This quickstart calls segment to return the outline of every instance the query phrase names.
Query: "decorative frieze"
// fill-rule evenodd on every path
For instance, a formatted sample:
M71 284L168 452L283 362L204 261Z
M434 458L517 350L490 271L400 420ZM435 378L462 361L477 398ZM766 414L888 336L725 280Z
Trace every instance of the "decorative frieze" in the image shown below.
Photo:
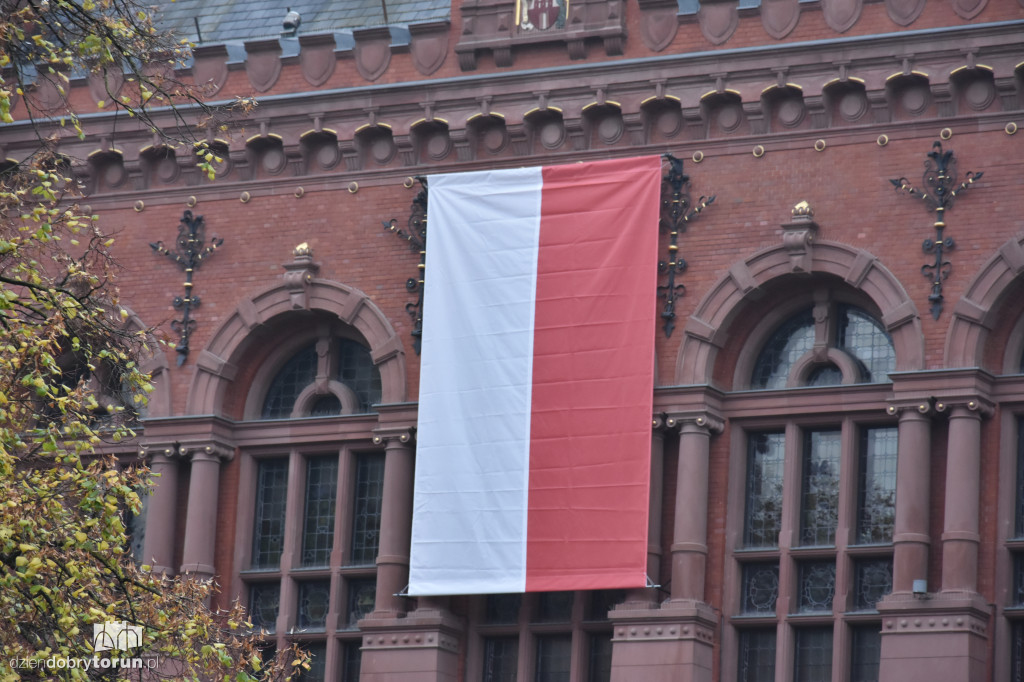
M458 163L500 155L528 155L538 150L583 151L594 145L613 145L626 132L631 144L682 143L747 134L791 135L811 127L822 132L836 126L848 136L853 126L919 120L945 112L951 117L1020 108L1019 48L1006 40L1003 29L981 30L968 26L955 29L958 41L975 41L970 53L953 61L924 38L903 39L899 71L893 74L891 46L852 38L840 53L810 56L805 49L784 44L724 58L714 52L660 57L653 100L650 67L625 61L585 90L579 87L598 66L589 64L551 69L529 80L499 73L488 76L495 86L484 112L475 80L454 78L428 90L419 82L376 85L371 103L362 90L314 92L261 104L262 137L276 136L282 148L262 155L242 144L230 120L223 131L211 127L206 136L220 161L217 169L220 180L247 182L289 171L300 175L338 169L357 171ZM205 176L194 171L191 155L177 149L175 163L146 158L133 151L153 144L148 131L128 132L116 129L126 175L109 178L100 169L82 165L75 169L95 194L111 193L160 187L206 185ZM268 88L282 64L279 40L251 42L253 62L245 67L250 78ZM215 86L228 75L226 49L199 47L192 75ZM449 153L443 137L412 135L429 101L435 121L445 120L451 140L466 135L456 154ZM61 140L70 157L83 159L116 130L102 115L95 122L96 138ZM619 111L589 111L595 88L614 94ZM303 36L309 50L323 50L344 59L327 38L315 40ZM309 118L316 118L325 136L321 144L309 144ZM776 72L766 74L764 67L768 55L774 64L785 64L783 87ZM301 52L298 67L315 82L328 75L302 62ZM398 149L404 135L412 139L415 149ZM537 91L546 93L546 107L538 107ZM17 159L19 142L9 146L8 155ZM879 62L878 49L890 50L890 56ZM375 113L367 129L366 110ZM276 63L259 65L261 57Z

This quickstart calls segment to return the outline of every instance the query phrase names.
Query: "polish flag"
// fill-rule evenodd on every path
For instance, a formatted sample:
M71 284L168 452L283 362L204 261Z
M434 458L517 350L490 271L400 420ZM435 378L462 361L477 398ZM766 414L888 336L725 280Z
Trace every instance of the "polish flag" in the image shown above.
M429 178L429 212L409 595L436 595L644 587L646 573L660 179L660 158L648 157L566 165L437 175Z

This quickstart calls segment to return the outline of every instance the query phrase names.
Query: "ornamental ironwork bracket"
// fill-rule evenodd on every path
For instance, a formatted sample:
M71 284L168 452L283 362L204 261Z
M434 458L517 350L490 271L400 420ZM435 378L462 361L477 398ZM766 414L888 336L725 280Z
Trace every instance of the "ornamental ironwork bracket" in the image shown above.
M416 175L415 180L420 183L421 189L413 199L406 230L400 229L397 220L382 221L383 227L409 243L409 247L412 252L419 252L418 276L409 278L406 282L407 291L419 295L415 303L407 303L405 308L413 323L411 334L413 338L413 348L418 356L421 351L421 343L423 319L423 294L425 271L428 190L426 177Z
M660 226L669 234L668 259L658 263L659 273L667 273L668 277L667 284L657 286L658 298L666 300L661 313L664 323L663 327L666 337L670 337L675 327L675 308L677 299L685 293L685 285L676 282L676 276L682 274L687 268L687 263L679 252L678 238L680 233L686 231L688 222L697 217L704 209L715 201L716 196L707 197L701 196L695 206L690 195L690 183L689 176L683 173L683 161L670 154L663 154L669 165L668 173L663 177L660 222Z
M932 287L928 300L933 318L937 320L943 309L943 283L952 271L952 264L945 258L948 253L955 249L955 241L950 237L944 235L946 210L952 207L958 195L983 176L983 172L966 172L964 181L957 184L956 161L952 150L944 151L941 141L935 141L932 150L927 156L923 178L924 191L911 186L905 177L890 180L897 192L903 191L924 201L928 209L935 212L935 238L924 239L922 249L925 254L934 254L934 262L922 265L921 274L930 280Z
M174 308L182 311L182 319L171 320L171 329L180 335L180 339L176 346L177 357L177 365L182 366L186 360L189 350L189 338L197 323L191 316L193 310L199 308L201 302L199 297L193 293L193 273L210 254L223 244L224 239L212 237L206 246L204 216L194 216L190 210L185 210L180 221L179 231L174 250L167 249L162 241L149 244L155 252L165 255L180 266L185 274L185 296L175 297L172 301Z

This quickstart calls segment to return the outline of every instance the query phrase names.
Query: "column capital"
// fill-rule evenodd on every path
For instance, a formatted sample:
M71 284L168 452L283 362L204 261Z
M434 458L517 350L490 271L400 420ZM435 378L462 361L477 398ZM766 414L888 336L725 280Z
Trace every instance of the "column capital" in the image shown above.
M709 410L703 411L695 411L664 413L655 416L654 423L654 428L662 428L668 430L679 428L685 430L702 430L712 435L723 433L725 422L723 417Z
M953 397L936 401L935 406L936 411L940 413L947 412L952 416L955 410L965 411L968 416L972 414L976 415L980 419L988 418L994 415L995 411L994 403L985 397L981 396L964 396L960 397Z
M169 459L179 457L178 446L179 444L171 442L147 442L140 445L138 455L140 459L145 459L160 456Z
M215 459L225 461L229 461L234 458L235 448L225 443L216 441L208 440L210 441L203 441L183 443L179 445L179 454L184 457L187 456L194 460L201 459Z
M143 443L138 452L140 458L160 456L170 459L177 458L183 459L201 457L213 457L228 461L234 457L235 447L226 443L213 440L202 440L204 441Z
M390 426L374 429L372 438L374 445L385 446L391 442L396 442L404 444L410 444L414 439L415 431L415 427L409 426Z
M930 418L936 415L935 404L934 399L930 397L925 398L896 400L890 402L886 409L887 415L900 417L920 415L926 418Z

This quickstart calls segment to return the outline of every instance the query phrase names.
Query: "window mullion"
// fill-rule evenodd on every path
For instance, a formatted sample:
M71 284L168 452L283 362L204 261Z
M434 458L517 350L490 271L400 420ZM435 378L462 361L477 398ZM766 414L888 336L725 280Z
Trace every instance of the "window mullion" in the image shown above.
M303 494L305 483L305 459L296 451L291 451L289 458L289 467L287 487L284 540L280 566L282 575L280 607L278 618L278 648L288 646L284 636L297 622L297 584L289 578L289 574L295 565L301 541Z
M354 457L349 447L343 447L339 453L337 477L337 501L335 505L335 515L334 534L330 565L333 567L346 565L349 552L352 523L351 514L352 510L350 505L354 464Z

